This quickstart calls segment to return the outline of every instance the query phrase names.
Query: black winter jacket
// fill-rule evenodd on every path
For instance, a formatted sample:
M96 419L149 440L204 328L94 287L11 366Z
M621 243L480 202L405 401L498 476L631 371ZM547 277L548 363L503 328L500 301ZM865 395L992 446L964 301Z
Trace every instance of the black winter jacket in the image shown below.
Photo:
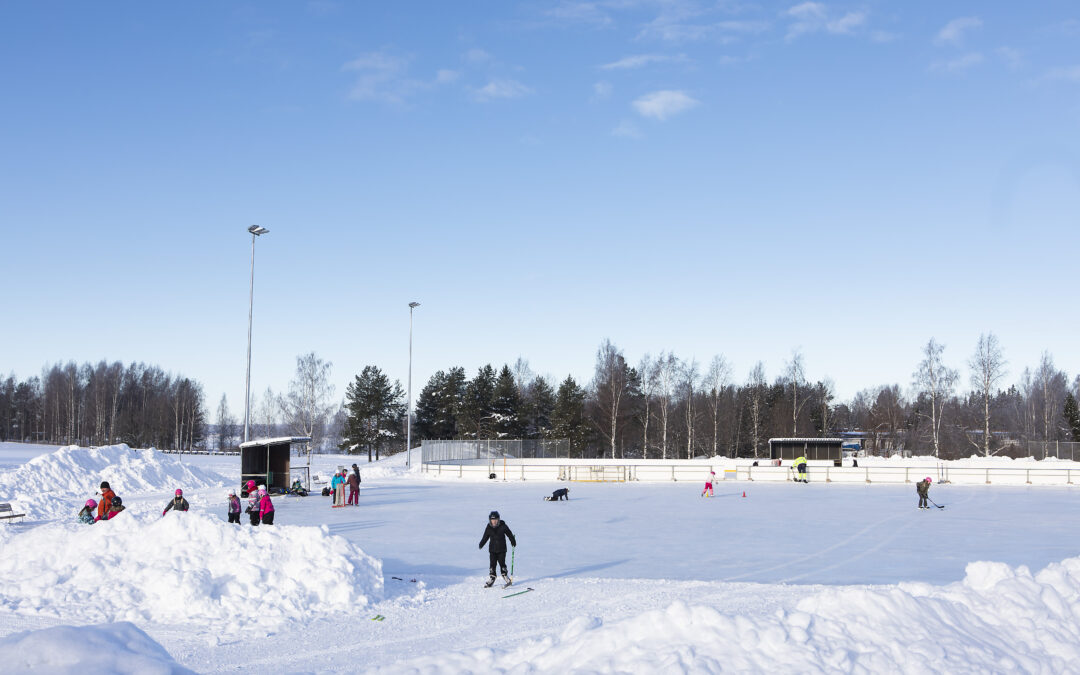
M511 545L516 547L516 540L514 535L506 523L500 520L497 525L493 526L489 523L486 528L482 539L478 547L482 549L485 543L489 542L489 552L498 553L507 551L506 538L509 538Z
M189 511L189 504L185 498L181 497L178 499L175 498L169 501L163 512L163 514L168 512L170 510L185 511Z

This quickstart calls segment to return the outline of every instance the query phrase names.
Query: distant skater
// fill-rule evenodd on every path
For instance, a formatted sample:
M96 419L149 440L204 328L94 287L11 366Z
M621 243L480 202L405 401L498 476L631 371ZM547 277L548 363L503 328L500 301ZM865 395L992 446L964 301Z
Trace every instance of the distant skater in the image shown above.
M701 496L706 497L713 497L713 482L715 479L715 471L710 471L709 475L706 480L705 486Z
M512 581L509 577L505 559L507 550L506 539L509 538L511 546L516 548L516 538L506 523L500 519L500 514L496 511L492 511L489 515L489 521L479 546L481 550L485 543L489 542L489 579L484 587L489 588L494 584L496 577L496 564L498 563L505 584L504 588L512 585Z
M916 486L919 499L918 509L929 509L928 498L928 492L932 481L930 477L927 477L918 482Z
M569 488L562 488L554 491L550 497L545 497L544 500L547 501L555 501L568 500Z

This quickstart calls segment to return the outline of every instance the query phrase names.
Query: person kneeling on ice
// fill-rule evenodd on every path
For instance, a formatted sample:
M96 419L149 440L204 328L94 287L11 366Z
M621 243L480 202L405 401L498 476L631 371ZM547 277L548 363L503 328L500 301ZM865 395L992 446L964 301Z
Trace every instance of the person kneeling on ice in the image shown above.
M713 482L715 479L715 472L710 470L710 475L707 477L704 489L701 496L713 497Z
M261 485L258 491L259 499L259 509L258 514L263 525L272 525L274 521L274 508L268 492Z
M189 504L183 496L182 489L177 488L175 492L174 498L169 502L163 511L162 516L164 517L169 510L181 511L185 512L189 510Z
M494 584L496 577L496 563L498 563L505 584L504 588L513 584L509 576L505 560L507 550L506 539L509 538L512 547L516 548L516 538L506 523L502 521L497 511L492 511L489 515L489 523L486 528L478 548L482 549L485 543L489 542L489 580L484 586L489 588Z
M919 497L919 501L918 508L923 509L929 509L928 500L928 491L932 481L930 477L927 477L918 482L916 486Z
M241 503L239 498L237 497L235 489L229 491L228 498L229 505L228 514L228 522L231 523L240 524Z
M118 495L112 498L110 505L110 509L104 515L96 517L95 522L102 520L110 520L121 512L125 510L122 500Z
M564 499L568 500L569 488L562 488L554 491L550 497L544 497L545 501L559 501Z
M77 517L79 521L85 524L94 524L95 520L94 511L97 506L97 502L92 499L88 499L85 503L84 507L80 510Z

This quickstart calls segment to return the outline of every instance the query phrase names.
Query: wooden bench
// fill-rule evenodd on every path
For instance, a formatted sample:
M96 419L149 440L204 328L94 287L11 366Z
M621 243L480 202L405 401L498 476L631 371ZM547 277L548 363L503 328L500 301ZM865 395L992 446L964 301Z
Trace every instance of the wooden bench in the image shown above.
M25 517L25 514L17 514L13 512L13 509L10 503L0 503L0 519L11 519Z

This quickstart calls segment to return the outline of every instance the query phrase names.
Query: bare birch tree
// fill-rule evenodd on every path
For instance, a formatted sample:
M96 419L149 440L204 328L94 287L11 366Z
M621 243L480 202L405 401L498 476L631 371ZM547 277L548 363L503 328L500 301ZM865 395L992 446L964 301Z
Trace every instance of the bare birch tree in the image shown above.
M969 361L969 367L971 371L971 385L981 398L983 403L983 452L985 456L990 456L990 402L997 384L1006 373L1005 367L1006 363L997 338L992 332L980 335L975 353Z
M805 381L805 369L803 355L799 349L793 350L791 359L786 364L786 369L787 381L791 384L792 392L792 433L794 437L798 437L798 417L802 406L799 402L798 390L801 383Z
M642 397L641 415L642 431L642 455L643 459L648 459L649 435L649 425L652 413L651 404L657 390L657 362L647 353L642 356L638 368L640 380L640 390Z
M758 458L764 418L764 403L766 384L764 365L760 361L755 364L749 375L747 384L751 425L751 439L754 457Z
M727 384L731 369L725 358L721 355L714 355L711 361L703 382L703 387L707 393L709 410L712 423L712 456L718 456L719 434L719 420L723 391Z
M329 415L337 408L339 403L331 400L334 392L334 387L330 382L331 363L320 358L313 352L297 357L297 368L294 378L290 383L288 393L280 399L283 416L293 433L299 436L308 436L312 438L309 449L321 449L324 438L324 432Z
M597 425L598 429L607 441L611 454L611 458L615 458L617 443L619 438L618 427L620 416L620 409L627 392L628 381L626 364L623 355L610 340L605 339L598 350L593 386L594 393L601 417Z
M920 416L930 418L933 445L935 457L940 457L940 429L944 407L952 396L959 375L957 371L946 366L942 358L944 346L931 337L923 349L923 358L914 374L915 386L928 397L930 404L930 415L920 411Z
M656 396L661 437L660 441L662 458L667 460L668 444L669 418L677 387L678 374L680 369L679 359L672 353L665 353L661 352L656 365Z
M685 405L683 410L686 433L686 445L687 459L693 459L693 450L697 415L696 400L696 389L700 374L699 362L693 357L688 361L684 363L681 372L681 379L680 388L685 401Z

